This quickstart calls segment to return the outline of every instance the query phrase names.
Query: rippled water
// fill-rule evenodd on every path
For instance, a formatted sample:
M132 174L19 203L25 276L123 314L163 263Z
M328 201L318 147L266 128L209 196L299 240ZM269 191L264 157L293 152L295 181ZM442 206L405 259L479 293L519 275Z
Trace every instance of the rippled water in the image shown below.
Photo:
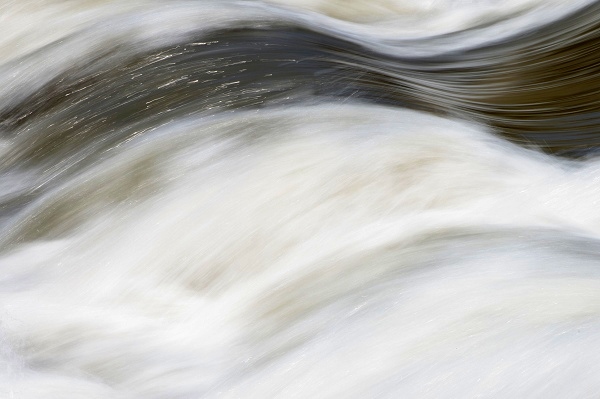
M0 398L16 398L459 398L595 398L600 390L600 162L596 156L600 143L600 62L600 3L595 1L509 0L378 1L298 0L248 1L6 1L0 2L0 262Z

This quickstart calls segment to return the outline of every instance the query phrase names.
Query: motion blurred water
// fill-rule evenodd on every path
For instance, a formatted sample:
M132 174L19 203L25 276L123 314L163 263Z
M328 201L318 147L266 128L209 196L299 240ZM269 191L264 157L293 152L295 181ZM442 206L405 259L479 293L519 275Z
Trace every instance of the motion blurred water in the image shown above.
M98 1L40 0L0 2L0 316L0 397L5 398L397 398L517 397L594 398L600 390L600 162L595 155L600 145L600 82L596 52L600 42L600 3L593 1L509 0L382 1L291 0L255 1Z

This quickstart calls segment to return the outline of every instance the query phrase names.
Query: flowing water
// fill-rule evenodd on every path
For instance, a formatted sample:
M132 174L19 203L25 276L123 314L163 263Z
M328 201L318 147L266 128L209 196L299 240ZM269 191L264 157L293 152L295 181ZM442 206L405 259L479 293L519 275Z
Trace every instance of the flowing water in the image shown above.
M91 398L594 398L600 397L600 92L600 2L545 0L311 0L221 1L1 0L0 11L0 398L54 399Z

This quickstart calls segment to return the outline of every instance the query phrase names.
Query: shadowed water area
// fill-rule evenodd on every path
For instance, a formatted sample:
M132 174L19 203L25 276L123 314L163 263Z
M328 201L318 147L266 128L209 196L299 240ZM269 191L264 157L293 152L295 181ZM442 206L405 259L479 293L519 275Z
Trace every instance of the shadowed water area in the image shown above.
M16 104L3 105L0 121L5 135L25 134L32 125L43 132L44 138L36 137L34 144L14 155L14 162L40 160L98 140L108 147L135 131L153 126L169 119L201 112L212 113L241 108L255 108L301 102L357 100L409 108L476 121L492 126L496 132L517 143L560 155L582 156L598 147L599 89L597 50L600 40L600 4L595 2L556 21L504 37L490 43L422 56L402 56L402 46L425 47L440 43L456 43L489 27L475 27L466 31L399 43L397 54L382 53L340 37L289 23L255 22L261 28L225 29L193 35L187 41L139 53L132 47L116 46L77 63ZM66 49L69 45L68 38L55 45Z

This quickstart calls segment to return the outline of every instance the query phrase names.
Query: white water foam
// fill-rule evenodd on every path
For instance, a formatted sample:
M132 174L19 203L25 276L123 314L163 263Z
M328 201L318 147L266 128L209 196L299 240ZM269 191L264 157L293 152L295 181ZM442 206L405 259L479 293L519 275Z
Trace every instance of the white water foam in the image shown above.
M176 120L113 149L101 162L87 167L2 220L0 266L0 398L114 398L281 397L285 398L390 397L454 398L459 397L591 397L600 390L598 368L600 341L600 276L598 271L600 223L600 161L592 159L578 163L560 160L506 143L481 126L377 106L320 104L289 109L249 111ZM5 67L0 72L2 102L18 102L81 59L112 47L151 48L179 40L195 31L272 20L295 21L387 51L399 51L400 45L382 46L381 38L398 31L410 37L453 31L526 10L535 11L473 36L469 43L487 42L560 16L583 2L497 1L353 2L280 0L277 4L208 2L88 1L1 2L0 8L0 53ZM33 168L5 171L5 161L0 161L0 197L17 197L38 184L43 171ZM19 143L18 139L2 138L0 160ZM467 44L460 42L409 51L436 52ZM82 28L87 28L66 45L54 42ZM54 41L52 47L25 59L20 58Z
M600 307L600 279L595 239L600 234L599 191L600 165L595 160L578 166L502 142L481 128L414 112L359 105L318 106L289 110L257 111L177 122L122 145L117 154L81 172L25 210L5 232L49 230L47 237L20 246L0 258L2 362L13 371L4 377L4 394L20 398L122 397L169 398L210 397L457 397L494 396L584 397L600 388L596 373Z

